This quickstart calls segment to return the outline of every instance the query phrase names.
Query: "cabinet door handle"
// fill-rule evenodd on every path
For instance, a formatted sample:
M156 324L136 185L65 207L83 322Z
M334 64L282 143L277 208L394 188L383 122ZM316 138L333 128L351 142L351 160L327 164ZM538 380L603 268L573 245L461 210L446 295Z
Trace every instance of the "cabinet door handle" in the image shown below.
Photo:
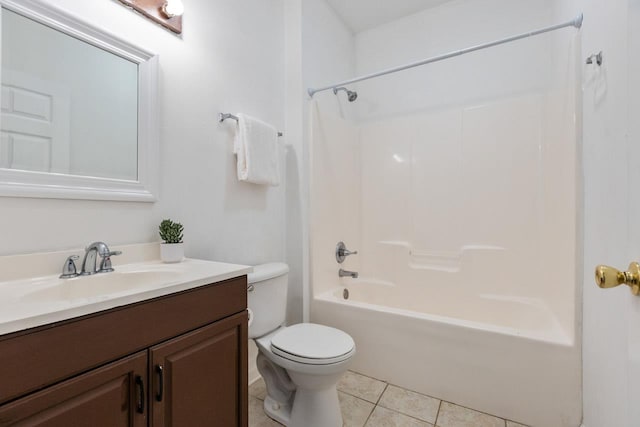
M160 365L156 365L156 373L158 377L158 391L156 395L156 401L160 402L163 400L164 378L164 374L163 367Z
M135 379L136 388L138 393L137 394L138 398L136 407L136 411L141 414L143 414L145 410L145 395L144 384L143 380L141 376L136 376Z

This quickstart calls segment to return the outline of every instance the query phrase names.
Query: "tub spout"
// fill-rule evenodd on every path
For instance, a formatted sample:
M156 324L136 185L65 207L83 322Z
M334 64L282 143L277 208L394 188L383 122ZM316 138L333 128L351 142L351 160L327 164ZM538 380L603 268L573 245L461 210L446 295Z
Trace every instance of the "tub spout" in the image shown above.
M358 278L358 272L349 271L342 269L340 269L339 272L339 277L345 277Z

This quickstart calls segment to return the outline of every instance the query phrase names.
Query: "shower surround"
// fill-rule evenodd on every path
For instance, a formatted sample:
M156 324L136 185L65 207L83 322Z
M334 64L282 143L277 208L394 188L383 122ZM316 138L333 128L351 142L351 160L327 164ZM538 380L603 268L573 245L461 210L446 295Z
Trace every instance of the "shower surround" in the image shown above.
M579 151L578 66L579 37L573 29L492 49L349 87L360 95L352 105L342 98L337 110L331 93L317 94L310 108L311 138L311 320L343 329L355 339L358 350L352 370L529 425L575 427L581 423L578 258ZM408 42L425 57L559 22L573 15L550 2L496 1L482 0L475 2L455 1L355 36L358 75L420 58L406 56ZM339 265L333 253L338 241L359 252ZM338 268L360 272L357 279L338 277ZM485 31L451 33L451 28L479 28L480 22ZM423 46L417 40L423 32L431 33Z

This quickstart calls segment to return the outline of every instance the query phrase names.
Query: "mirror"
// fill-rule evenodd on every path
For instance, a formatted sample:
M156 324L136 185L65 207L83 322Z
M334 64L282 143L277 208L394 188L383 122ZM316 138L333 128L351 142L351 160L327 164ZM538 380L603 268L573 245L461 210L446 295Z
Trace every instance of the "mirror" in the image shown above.
M157 57L39 1L29 0L1 0L0 136L0 195L14 196L151 201L155 200L153 185L157 147L155 105Z

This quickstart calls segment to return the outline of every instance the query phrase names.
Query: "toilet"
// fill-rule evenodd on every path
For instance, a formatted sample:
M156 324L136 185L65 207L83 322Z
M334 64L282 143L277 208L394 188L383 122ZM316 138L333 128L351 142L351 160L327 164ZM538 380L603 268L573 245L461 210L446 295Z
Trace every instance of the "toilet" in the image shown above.
M249 337L254 340L258 348L257 367L266 384L267 395L264 401L264 409L268 416L288 427L342 427L343 423L336 386L348 367L356 350L354 341L347 333L331 327L308 323L285 326L286 305L289 267L283 263L271 263L254 267L254 272L248 275Z

